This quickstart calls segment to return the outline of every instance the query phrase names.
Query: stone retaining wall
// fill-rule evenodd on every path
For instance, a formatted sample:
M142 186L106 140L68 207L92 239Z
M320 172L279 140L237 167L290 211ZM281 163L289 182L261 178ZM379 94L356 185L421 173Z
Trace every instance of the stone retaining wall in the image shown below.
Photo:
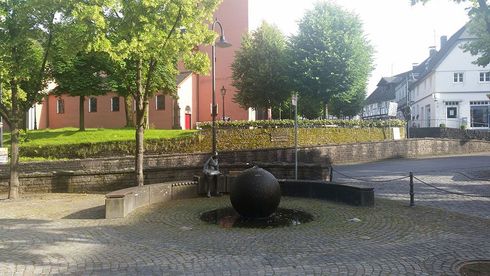
M490 152L490 141L441 139L426 138L392 141L361 143L341 145L330 145L300 148L299 155L300 168L299 177L303 179L325 179L327 167L331 164L366 162L394 158ZM32 192L106 192L133 186L134 164L134 157L120 157L116 158L88 159L60 161L22 163L20 167L21 173L20 179L22 190ZM256 163L271 171L277 178L293 178L294 148L282 148L227 152L220 152L220 166L224 172L244 169L250 164ZM192 179L193 174L201 174L202 166L209 154L192 154L151 156L145 157L145 178L147 184ZM6 192L8 184L8 166L3 164L0 168L0 191Z

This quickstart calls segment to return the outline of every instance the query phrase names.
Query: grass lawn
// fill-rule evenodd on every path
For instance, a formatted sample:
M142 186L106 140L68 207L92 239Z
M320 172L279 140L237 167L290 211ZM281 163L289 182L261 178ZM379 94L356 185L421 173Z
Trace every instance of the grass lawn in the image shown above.
M122 141L135 140L135 129L131 128L115 129L88 129L85 131L78 131L78 128L64 128L60 129L31 130L21 135L21 144L27 146L63 145L68 144L96 143L103 142ZM196 130L175 130L149 129L144 133L145 140L152 139L160 139L181 138L193 135ZM9 145L10 141L10 133L4 133L4 141L5 145Z

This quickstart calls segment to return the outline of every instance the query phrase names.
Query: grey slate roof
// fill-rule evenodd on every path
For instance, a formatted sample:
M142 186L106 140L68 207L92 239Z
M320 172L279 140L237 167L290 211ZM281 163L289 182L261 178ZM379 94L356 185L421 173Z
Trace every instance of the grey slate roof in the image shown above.
M401 82L406 80L407 75L413 71L408 71L391 77L383 77L379 82L374 92L369 95L365 101L365 105L369 105L375 103L379 103L395 99L395 89L397 85Z

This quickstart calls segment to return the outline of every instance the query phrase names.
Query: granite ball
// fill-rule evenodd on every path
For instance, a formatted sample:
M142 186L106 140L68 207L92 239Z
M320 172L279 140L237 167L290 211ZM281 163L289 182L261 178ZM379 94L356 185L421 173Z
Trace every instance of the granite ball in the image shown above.
M230 200L233 207L241 216L251 218L266 218L273 214L277 209L280 202L281 194L279 182L270 172L258 167L254 167L244 171L239 175L236 178L230 189Z

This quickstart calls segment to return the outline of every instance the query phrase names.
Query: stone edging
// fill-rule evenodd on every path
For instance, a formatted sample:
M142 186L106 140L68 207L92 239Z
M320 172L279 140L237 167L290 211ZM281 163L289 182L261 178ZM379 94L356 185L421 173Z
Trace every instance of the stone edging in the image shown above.
M119 218L123 218L136 209L140 207L147 206L151 204L169 201L174 199L191 198L193 193L197 198L197 181L192 181L181 181L167 182L156 184L151 184L138 187L133 187L115 191L106 194L105 207L105 217L108 219ZM182 189L189 190L183 192Z

